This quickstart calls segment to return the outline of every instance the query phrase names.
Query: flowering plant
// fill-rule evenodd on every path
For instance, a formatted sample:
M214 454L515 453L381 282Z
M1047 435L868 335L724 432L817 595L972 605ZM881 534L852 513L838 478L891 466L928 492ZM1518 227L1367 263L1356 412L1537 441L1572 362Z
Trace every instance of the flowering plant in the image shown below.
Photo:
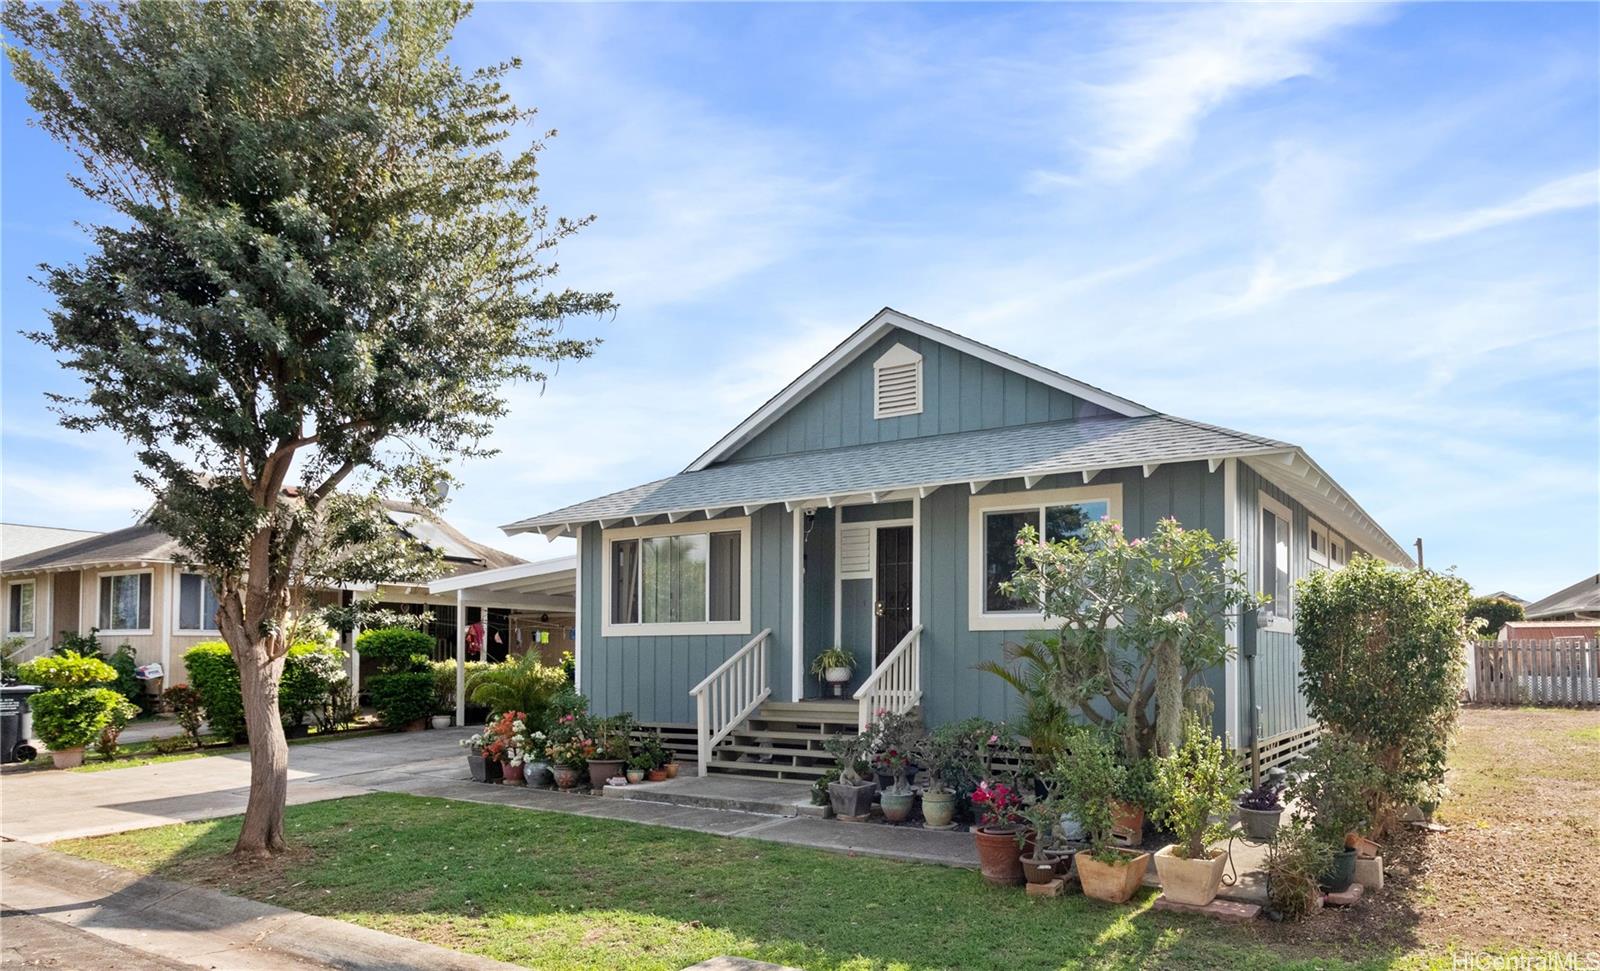
M475 733L467 738L459 740L458 744L462 747L468 748L473 755L482 755L487 741L483 733Z
M493 761L502 762L515 766L522 764L525 753L523 731L525 725L523 713L514 711L506 713L486 727L482 749L483 755Z
M1009 786L1004 783L986 779L982 781L972 795L971 800L980 817L979 822L982 827L1014 827L1022 820L1020 796Z
M557 719L548 734L544 752L555 765L582 769L588 760L594 756L597 750L597 743L590 734L584 720L569 712Z

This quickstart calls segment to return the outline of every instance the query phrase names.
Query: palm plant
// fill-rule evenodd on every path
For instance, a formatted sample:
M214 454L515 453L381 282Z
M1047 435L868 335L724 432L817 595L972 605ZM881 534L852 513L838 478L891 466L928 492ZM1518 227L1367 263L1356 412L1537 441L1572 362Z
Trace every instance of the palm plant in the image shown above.
M567 685L565 674L559 668L543 665L535 652L529 651L516 661L499 664L473 674L466 684L468 699L474 704L488 706L492 718L511 711L523 711L530 725L543 726L549 722L551 704Z

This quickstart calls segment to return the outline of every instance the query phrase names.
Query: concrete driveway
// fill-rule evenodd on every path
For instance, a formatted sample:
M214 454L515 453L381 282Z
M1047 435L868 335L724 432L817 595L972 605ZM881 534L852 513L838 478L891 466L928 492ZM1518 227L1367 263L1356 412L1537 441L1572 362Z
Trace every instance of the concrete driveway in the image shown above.
M36 844L243 813L248 795L250 763L247 754L240 753L96 772L38 771L0 773L0 836ZM363 737L290 746L289 803L296 804L374 792L380 783L392 785L400 776L415 777L415 782L466 780L467 770L458 741L471 733L467 728Z

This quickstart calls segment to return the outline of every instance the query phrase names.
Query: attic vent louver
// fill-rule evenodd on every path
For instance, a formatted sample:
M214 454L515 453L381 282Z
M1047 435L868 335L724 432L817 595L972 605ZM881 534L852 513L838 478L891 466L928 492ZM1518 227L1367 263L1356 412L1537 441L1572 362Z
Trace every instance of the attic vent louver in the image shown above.
M922 393L922 356L902 345L897 343L874 363L875 385L875 419L883 419L920 414L923 410Z

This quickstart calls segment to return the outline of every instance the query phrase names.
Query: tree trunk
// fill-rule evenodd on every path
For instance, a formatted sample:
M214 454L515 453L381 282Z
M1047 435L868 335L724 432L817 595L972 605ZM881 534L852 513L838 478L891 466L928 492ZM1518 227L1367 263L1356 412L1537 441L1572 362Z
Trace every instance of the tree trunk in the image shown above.
M1170 638L1158 643L1155 648L1156 672L1156 755L1169 756L1181 744L1182 728L1183 696L1182 663L1177 644Z
M287 793L288 749L279 712L279 683L285 664L283 653L274 649L273 638L255 639L242 650L235 645L233 652L239 670L251 761L251 787L242 828L234 849L236 855L263 857L282 851L286 846L283 834L283 816Z

